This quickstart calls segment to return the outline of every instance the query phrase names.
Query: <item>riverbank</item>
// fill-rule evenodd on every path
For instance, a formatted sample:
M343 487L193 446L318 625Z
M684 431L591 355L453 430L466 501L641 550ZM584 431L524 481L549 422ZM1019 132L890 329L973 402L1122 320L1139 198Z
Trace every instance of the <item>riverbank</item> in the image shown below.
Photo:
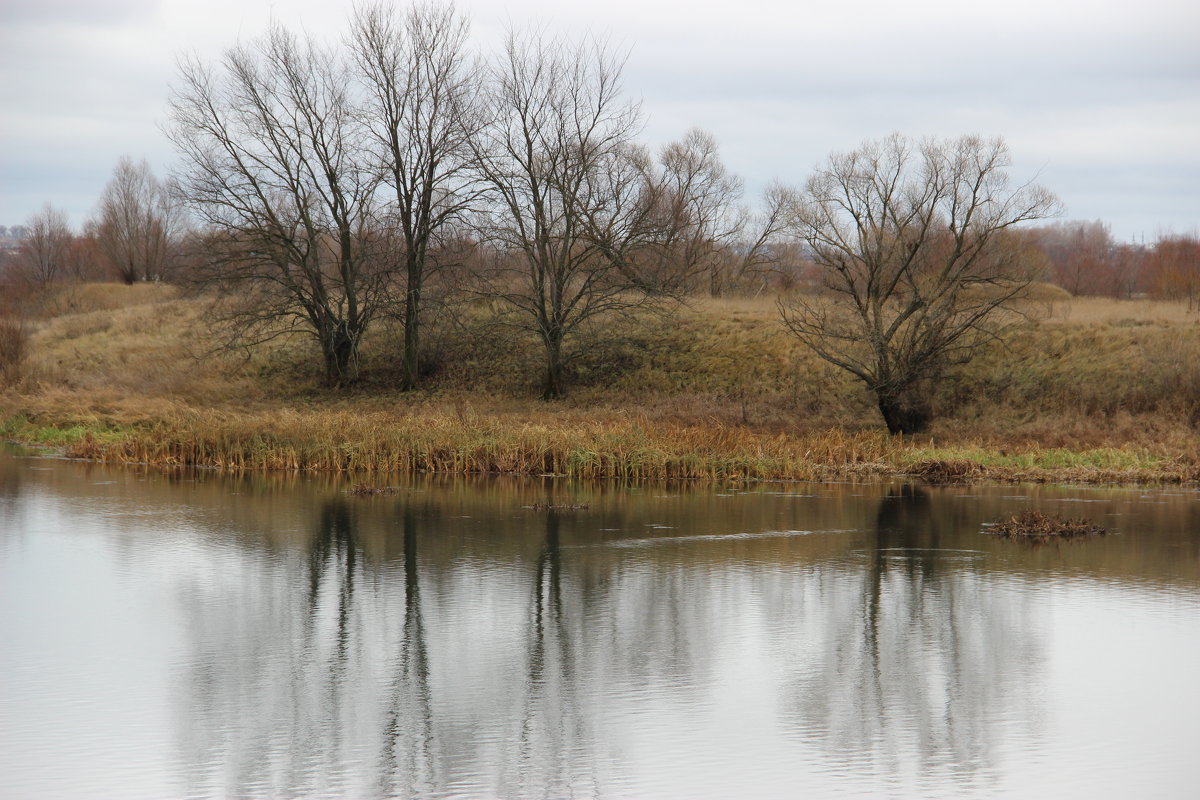
M1177 457L1135 446L1070 449L1029 444L1011 449L979 443L941 444L933 437L897 438L878 431L833 429L808 433L760 433L741 426L666 424L635 418L588 419L586 414L541 414L539 418L471 412L447 415L429 408L397 412L282 409L244 413L174 408L133 422L122 422L120 413L10 415L0 427L0 436L11 440L59 447L66 456L103 462L212 467L235 470L313 470L376 473L453 472L660 480L695 479L723 481L868 479L909 475L936 483L983 481L1107 484L1120 483L1192 483L1200 481L1200 465L1182 453Z
M928 436L893 438L883 433L865 391L805 353L779 329L771 300L701 300L668 319L648 315L613 331L597 330L572 365L572 392L564 402L536 401L537 351L511 333L490 329L479 315L430 340L429 380L424 391L403 394L390 389L396 335L382 326L364 349L366 382L351 393L322 389L312 371L308 342L296 338L243 354L197 358L208 346L199 303L168 287L82 287L34 324L23 378L0 396L0 438L60 447L69 456L111 462L263 469L387 472L481 472L623 479L817 480L915 475L930 481L1024 481L1081 483L1194 483L1200 481L1200 323L1174 304L1056 299L942 391L937 420Z

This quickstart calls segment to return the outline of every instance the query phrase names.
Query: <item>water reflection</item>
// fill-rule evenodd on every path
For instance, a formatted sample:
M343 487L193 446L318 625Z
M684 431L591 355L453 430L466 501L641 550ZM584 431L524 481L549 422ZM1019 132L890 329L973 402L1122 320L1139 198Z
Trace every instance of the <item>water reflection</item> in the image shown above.
M379 795L421 797L458 787L508 796L577 796L603 784L602 757L620 745L602 725L605 703L622 706L636 687L684 695L698 717L706 712L706 685L715 680L713 656L744 643L744 629L785 632L770 644L788 667L782 694L784 723L843 762L887 776L914 759L923 773L950 772L959 778L990 769L1005 715L1027 721L1031 678L1042 659L1041 631L1023 603L981 580L970 560L948 559L927 492L901 487L879 498L874 535L859 537L866 547L807 566L817 600L805 614L793 617L787 600L792 570L732 563L695 569L677 548L648 561L646 552L617 549L618 557L564 566L564 515L556 511L525 515L541 529L538 546L497 585L469 565L420 562L421 541L445 537L450 526L431 509L400 501L393 510L401 553L383 562L364 559L356 505L341 497L322 503L306 558L302 647L292 647L286 613L256 636L233 637L195 662L198 709L187 718L202 727L200 742L236 736L240 744L218 757L204 749L193 756L202 792L279 794L317 790L308 780L321 773L333 791L358 791L344 765L378 757L364 773L377 775ZM490 632L491 647L470 649L477 664L431 663L421 575L444 587L470 583L481 606L506 604L506 595L525 586L524 612L511 607L508 625ZM292 678L286 695L261 687L263 694L295 709L254 707L249 732L244 707L230 701L225 715L211 713L220 685L235 686ZM442 619L434 613L434 637L488 638L470 619ZM469 722L438 710L430 673L447 696L472 698ZM240 778L230 786L200 766L207 763ZM251 675L220 675L233 665L251 665ZM286 782L263 787L264 775L290 776ZM360 747L372 739L383 743L376 755ZM577 560L590 551L574 547L567 551ZM292 724L282 731L271 727L290 716ZM244 761L228 772L230 758Z
M160 732L173 745L164 769L178 784L121 787L125 796L262 797L625 796L793 796L796 789L929 796L973 789L1002 795L1057 739L1047 701L1060 652L1048 607L1078 593L1077 582L1115 592L1114 602L1186 616L1200 604L1200 564L1177 556L1197 552L1196 495L1146 503L1141 492L1086 494L1123 532L1092 547L1025 550L980 533L982 524L1009 509L1060 503L1065 496L1042 488L977 492L897 486L833 486L737 493L688 488L590 486L555 482L417 480L390 497L352 498L336 480L111 471L72 463L32 472L0 458L0 508L19 521L51 498L71 544L45 563L19 562L23 572L55 567L89 542L92 564L114 563L115 588L98 579L87 584L95 595L139 580L180 639L178 647L156 667L164 676L172 724ZM12 714L5 741L20 741L38 719ZM533 504L589 504L588 510L534 510ZM0 657L0 689L11 694L15 685ZM0 569L21 555L0 550ZM142 626L135 612L113 625Z
M403 546L404 606L402 633L399 652L395 660L393 679L388 692L389 704L383 745L380 794L392 796L420 796L430 794L440 782L436 775L433 721L433 706L430 688L429 660L421 609L417 553L418 516L410 505L401 511Z
M875 531L854 560L818 573L819 619L802 623L793 640L818 644L818 659L794 671L789 682L789 712L798 731L842 760L887 779L915 768L926 782L951 777L964 788L996 771L1000 741L1015 734L1008 723L1021 722L1020 735L1036 741L1039 725L1032 703L1046 648L1045 631L1024 597L986 579L979 569L981 552L951 547L956 538L943 529L946 518L935 514L928 492L916 487L890 489L878 502Z
M571 636L563 613L562 563L558 511L550 510L545 515L545 534L531 583L532 597L527 643L526 674L523 684L524 697L519 718L519 729L511 740L516 752L506 761L515 767L506 778L505 794L527 796L533 793L564 797L571 794L573 768L587 769L589 759L582 740L584 707L574 690ZM572 755L581 755L577 762Z

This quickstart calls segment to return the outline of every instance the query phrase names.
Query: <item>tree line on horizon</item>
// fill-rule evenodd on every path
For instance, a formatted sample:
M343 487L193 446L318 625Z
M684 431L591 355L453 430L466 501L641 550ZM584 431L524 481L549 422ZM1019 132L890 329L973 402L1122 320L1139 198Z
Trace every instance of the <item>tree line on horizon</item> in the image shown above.
M802 187L770 186L755 211L744 202L742 181L725 166L714 137L696 128L654 153L639 141L643 111L621 93L622 56L598 39L572 41L539 32L510 32L499 52L483 57L469 47L469 21L449 4L357 6L342 39L333 45L297 35L278 24L212 62L185 55L171 93L166 130L179 155L179 167L167 181L157 180L146 163L123 158L102 194L95 217L77 234L49 204L28 221L18 250L6 257L5 280L42 288L64 280L173 281L205 289L228 341L245 345L299 329L317 341L327 382L343 387L359 380L358 347L370 325L387 316L402 323L401 389L421 382L421 343L429 308L455 295L490 298L502 322L532 333L544 350L543 398L560 396L573 342L591 321L690 295L792 290L779 307L785 326L821 357L856 376L874 393L890 431L921 431L929 422L929 384L944 377L998 330L1005 312L1038 279L1077 293L1129 297L1148 293L1200 303L1200 240L1187 236L1164 238L1150 247L1118 246L1101 222L1032 226L1061 212L1057 198L1039 186L1009 184L1010 155L1002 140L972 136L914 142L898 134L829 156Z

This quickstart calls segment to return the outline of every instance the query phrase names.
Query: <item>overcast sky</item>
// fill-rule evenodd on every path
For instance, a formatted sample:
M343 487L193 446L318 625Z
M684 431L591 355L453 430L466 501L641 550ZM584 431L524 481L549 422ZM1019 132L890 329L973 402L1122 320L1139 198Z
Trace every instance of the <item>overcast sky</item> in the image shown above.
M1005 136L1013 153L1015 177L1033 177L1061 196L1069 219L1105 220L1119 239L1153 239L1160 233L1200 230L1200 4L1193 0L1015 0L987 4L961 0L842 0L838 2L605 0L576 6L564 0L461 0L481 49L493 48L506 27L540 26L569 35L598 33L630 52L624 81L628 95L641 99L647 119L643 140L657 146L698 125L718 137L726 163L756 192L773 179L798 185L825 155L895 131L918 137L976 133ZM20 224L46 202L62 207L78 225L90 214L119 156L146 157L161 177L169 171L174 155L160 128L178 53L192 50L213 59L229 44L261 34L270 17L321 36L339 36L351 4L331 0L0 0L0 224Z

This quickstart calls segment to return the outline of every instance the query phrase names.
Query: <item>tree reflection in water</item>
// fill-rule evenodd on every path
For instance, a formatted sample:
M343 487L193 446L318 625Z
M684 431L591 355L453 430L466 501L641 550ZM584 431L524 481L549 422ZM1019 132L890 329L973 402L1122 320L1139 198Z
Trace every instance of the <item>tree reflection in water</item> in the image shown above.
M525 696L517 735L513 739L517 752L505 760L516 773L506 775L507 793L517 796L543 795L571 797L575 770L586 765L589 759L582 751L584 743L582 709L574 690L573 676L574 656L569 628L564 618L562 560L559 511L552 509L545 513L545 538L537 559L533 581L524 687Z
M429 659L421 607L417 549L418 543L418 514L409 503L402 510L404 597L403 631L394 668L394 677L388 691L389 703L382 760L381 790L384 795L415 796L431 792L437 784L434 751L433 713L429 682Z
M964 549L949 554L942 543L956 541L951 531L942 530L954 520L933 513L929 496L923 489L908 486L890 490L879 502L874 535L856 557L817 571L818 619L803 619L791 642L818 647L816 664L801 651L791 655L802 666L791 678L789 715L795 730L858 769L873 770L881 776L898 776L916 760L919 775L931 779L952 772L959 781L986 780L995 767L996 744L1012 732L1004 723L1035 718L1030 688L1035 685L1044 647L1041 632L1031 626L1026 597L1000 588L975 566L982 554Z
M1027 721L1028 687L1040 656L1039 634L1018 594L999 591L968 550L948 553L957 521L935 514L928 494L899 488L878 499L873 533L845 535L846 547L831 547L829 539L661 536L644 518L603 522L630 532L605 543L587 516L552 510L476 516L419 493L370 505L335 496L313 509L313 534L305 546L268 546L227 559L240 568L197 582L184 602L190 611L192 693L182 735L194 794L427 796L445 793L564 796L592 795L620 783L624 745L647 722L659 735L692 737L711 720L713 686L738 683L727 671L747 651L775 660L784 681L752 689L752 701L837 761L886 775L907 765L974 780L989 772L1006 713Z

